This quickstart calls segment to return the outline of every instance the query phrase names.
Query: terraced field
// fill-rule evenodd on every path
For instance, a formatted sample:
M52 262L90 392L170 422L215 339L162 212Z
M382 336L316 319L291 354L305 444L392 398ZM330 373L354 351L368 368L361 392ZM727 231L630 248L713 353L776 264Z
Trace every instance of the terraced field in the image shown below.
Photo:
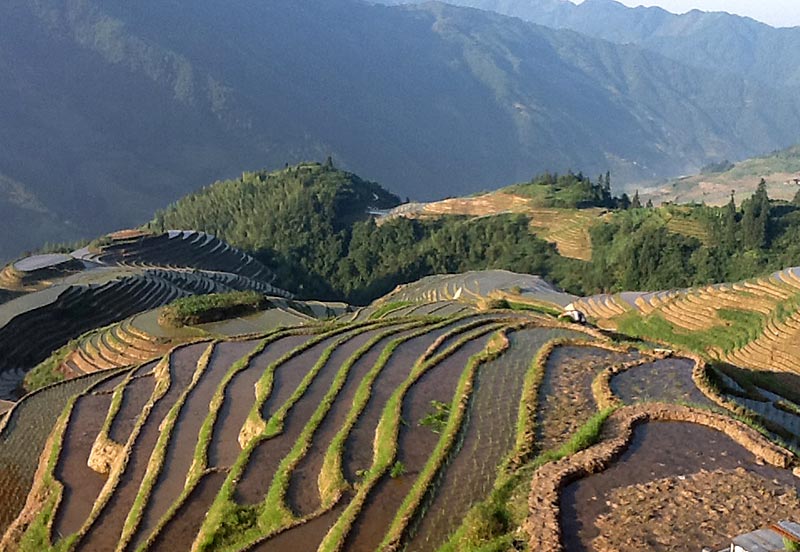
M157 235L129 232L112 235L103 240L104 245L77 251L69 255L52 255L31 257L17 261L0 272L0 287L5 286L15 297L0 305L0 399L17 399L20 395L19 388L24 375L53 352L84 333L125 319L135 314L160 307L185 296L234 291L253 290L276 297L275 301L285 301L289 294L271 285L274 276L255 259L206 234L178 231ZM137 352L136 340L126 342L132 336L118 326L112 331L100 332L84 340L62 367L65 375L70 376L121 365L152 356L149 352L164 353L165 347ZM315 306L296 316L313 318ZM144 344L146 337L137 341L146 349L153 348Z
M793 317L794 286L779 277L727 286L659 294L601 296L577 300L533 277L493 271L428 278L403 287L366 308L346 313L324 305L290 307L300 323L286 327L261 317L186 329L180 339L166 339L153 313L141 314L86 336L75 353L95 359L86 374L25 397L0 423L0 494L4 498L0 550L183 550L454 551L475 549L586 550L698 550L704 546L722 548L738 532L800 514L795 453L800 422L800 377L778 370L758 372L712 361L728 340L744 339L745 311L764 320ZM548 308L569 302L629 331L633 320L647 330L657 318L674 330L663 340L688 351L682 353L558 320ZM661 312L669 305L698 305L687 297L721 297L722 308L696 307L708 323L691 331ZM339 315L321 324L311 315ZM737 497L755 497L743 508Z
M167 542L179 548L238 549L250 545L273 550L272 542L304 542L312 549L370 550L412 540L417 549L430 549L457 528L458 520L492 488L500 465L515 446L513 429L531 356L551 338L569 334L537 316L501 311L474 314L377 317L343 325L299 327L247 338L210 340L179 346L141 367L125 369L93 388L86 384L68 400L47 446L36 481L25 510L7 532L5 545L33 549L64 546L79 550L159 548ZM452 515L421 516L433 500L446 500ZM422 424L435 404L447 405L447 415L436 425ZM475 470L474 452L478 447L487 451ZM466 495L460 482L465 476L475 482ZM509 388L518 395L508 401L496 401ZM11 514L18 514L27 481Z
M601 295L579 299L571 306L582 311L600 326L617 329L626 334L670 343L735 365L755 370L800 373L800 270L792 268L765 277L742 282L682 290L673 290L649 293L625 293L614 295Z
M502 192L496 192L473 197L453 198L435 202L402 205L388 213L385 218L401 217L420 218L448 215L456 215L480 217L511 213L517 213L529 215L531 231L540 237L555 244L559 252L563 256L587 261L591 261L592 249L589 229L606 211L600 208L580 209L564 209L536 207L532 199Z

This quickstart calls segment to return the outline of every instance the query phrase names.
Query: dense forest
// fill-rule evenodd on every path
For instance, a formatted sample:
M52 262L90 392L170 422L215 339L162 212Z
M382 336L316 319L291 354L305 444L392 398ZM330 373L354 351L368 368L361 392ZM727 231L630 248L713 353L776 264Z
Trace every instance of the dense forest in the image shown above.
M254 254L277 272L279 285L305 298L345 300L363 304L391 290L394 286L431 274L495 268L543 275L566 290L577 294L629 290L652 290L737 280L800 263L800 198L793 203L770 201L763 182L754 195L737 206L734 197L723 209L699 205L655 208L642 205L637 195L616 197L612 194L610 175L603 175L594 182L581 174L546 174L503 191L533 198L538 205L563 208L605 207L614 214L591 228L593 259L591 263L561 257L554 245L532 235L526 215L512 214L475 218L447 216L430 219L395 218L377 222L367 211L394 207L400 200L376 184L337 169L329 162L297 165L272 173L247 173L236 180L215 183L159 212L148 226L153 230L188 228L210 232ZM698 237L675 231L665 221L677 213L700 230Z

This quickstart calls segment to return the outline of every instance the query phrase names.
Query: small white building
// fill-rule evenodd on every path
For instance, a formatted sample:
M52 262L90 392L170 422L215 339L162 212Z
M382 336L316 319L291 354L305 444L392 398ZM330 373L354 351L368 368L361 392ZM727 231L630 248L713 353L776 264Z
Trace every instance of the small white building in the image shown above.
M732 552L785 552L791 549L786 547L788 542L795 543L800 547L800 524L789 521L782 521L767 528L762 529L734 538L729 550ZM727 550L719 552L729 552Z

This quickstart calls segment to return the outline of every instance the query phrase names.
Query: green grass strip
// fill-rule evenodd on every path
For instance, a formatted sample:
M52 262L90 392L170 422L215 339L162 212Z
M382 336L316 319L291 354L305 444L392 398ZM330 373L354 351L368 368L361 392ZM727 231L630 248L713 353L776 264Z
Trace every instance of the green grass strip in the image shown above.
M433 326L396 339L388 344L372 368L362 380L355 394L353 405L349 411L346 419L333 439L326 452L318 482L322 504L330 506L336 502L342 494L349 486L344 477L342 465L343 450L349 435L370 399L374 382L389 360L398 346L405 342L431 332L454 324L472 316L467 315L458 318L454 321L450 320L439 323ZM428 360L444 342L451 338L481 326L488 324L491 320L479 319L454 328L437 339L421 357L421 361Z
M121 535L116 550L122 552L128 545L139 526L145 508L162 469L174 427L187 398L196 385L207 368L217 342L212 342L198 360L196 368L190 383L182 393L165 417L160 428L160 433L147 467L137 495L125 521Z
M123 458L111 471L96 501L88 518L80 530L74 537L70 549L74 548L87 533L98 518L113 494L128 463L133 448L141 430L149 419L152 410L155 406L167 393L171 384L170 368L173 351L163 357L154 370L156 381L151 397L145 405L133 428L128 440L123 450Z
M208 452L214 427L227 387L236 374L246 369L257 355L264 351L268 345L286 336L305 333L301 330L278 330L263 339L246 355L237 361L231 366L218 386L209 404L209 410L198 434L198 440L193 455L193 459L182 492L162 517L150 536L136 550L142 552L150 548L159 534L174 516L207 471L208 467Z
M36 516L27 527L21 536L18 549L25 552L40 552L48 550L66 551L72 542L68 540L64 540L52 545L52 525L54 521L63 496L63 484L56 478L55 473L75 406L80 398L90 394L95 388L109 379L116 376L119 371L115 371L106 377L99 380L90 386L85 391L70 398L54 426L49 439L50 447L46 466L40 483L35 483L33 488L40 484L42 503Z
M339 369L331 386L299 436L291 450L278 466L266 497L261 505L258 520L257 534L253 534L253 539L243 539L249 542L272 533L293 521L294 516L285 504L285 496L288 489L292 472L309 450L314 434L326 416L343 386L354 364L379 342L397 332L419 327L423 322L417 322L392 328L379 334L371 339L346 360ZM237 546L242 542L238 539Z
M239 440L243 448L249 442L266 431L267 425L261 414L263 406L273 389L275 372L278 367L320 343L334 336L354 330L359 330L365 328L386 326L386 322L365 321L361 323L349 325L339 325L312 338L288 353L270 365L255 384L255 400L247 417Z
M370 314L369 319L372 320L380 319L389 314L414 304L412 301L393 301L395 302L390 302L383 305Z
M475 377L481 365L498 357L507 349L508 341L503 330L500 330L487 344L483 350L470 358L458 381L446 426L435 448L400 507L379 547L383 551L393 551L399 549L403 537L410 521L419 509L425 498L432 488L434 480L451 453L456 442L464 420L474 388Z
M419 361L414 365L408 378L397 388L386 402L375 433L375 447L372 464L355 495L342 514L324 538L319 548L319 552L337 552L343 549L345 539L370 492L391 466L397 454L397 440L402 413L402 403L407 392L426 372L446 359L467 343L480 336L471 334L460 339L444 351L425 361ZM496 330L503 324L490 324L484 333Z

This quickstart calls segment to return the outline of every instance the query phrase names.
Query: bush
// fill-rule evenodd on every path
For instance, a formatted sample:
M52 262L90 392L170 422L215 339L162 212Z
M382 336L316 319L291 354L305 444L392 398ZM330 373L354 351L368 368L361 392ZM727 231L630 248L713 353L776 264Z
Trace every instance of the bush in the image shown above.
M265 296L255 291L242 291L227 293L191 296L179 299L162 309L159 319L159 323L165 326L177 327L212 322L263 310L271 305Z

